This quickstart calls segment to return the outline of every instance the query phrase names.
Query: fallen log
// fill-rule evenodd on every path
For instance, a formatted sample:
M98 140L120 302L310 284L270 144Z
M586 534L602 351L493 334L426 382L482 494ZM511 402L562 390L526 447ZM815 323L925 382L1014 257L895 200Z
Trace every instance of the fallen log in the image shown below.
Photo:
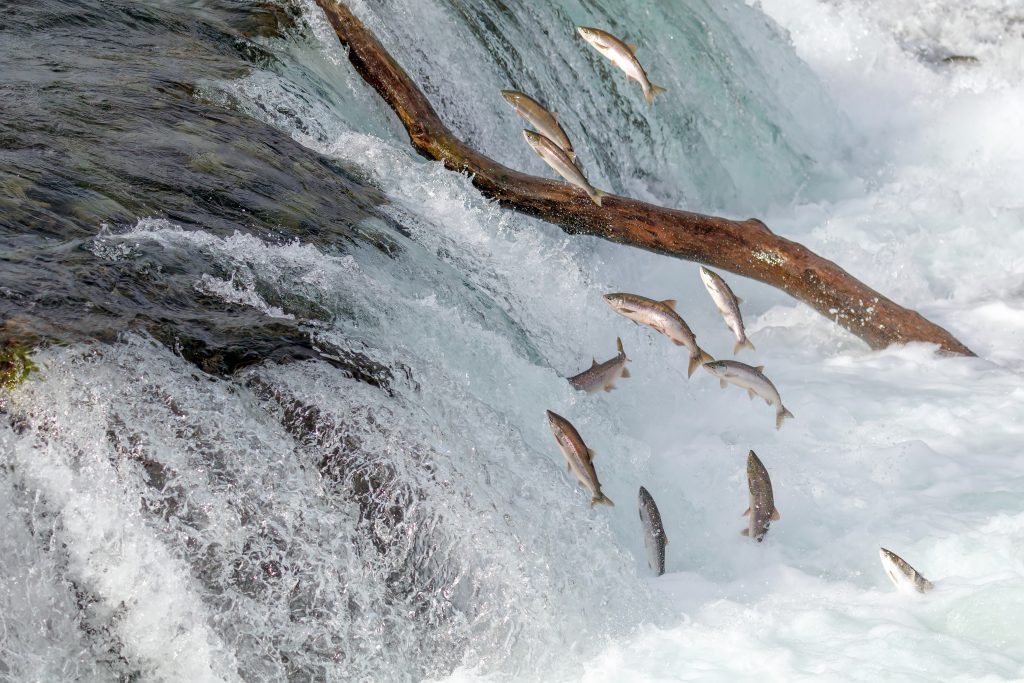
M571 234L584 234L703 264L760 281L784 291L863 339L873 350L908 342L932 342L948 353L973 356L973 352L943 328L878 293L830 261L819 256L802 245L774 234L760 219L740 221L660 207L629 198L609 195L598 208L583 192L568 184L517 172L485 156L460 141L442 121L422 92L366 27L346 6L333 0L316 0L348 52L350 63L398 115L407 130L414 148L428 158L441 161L451 170L469 174L475 187L486 197L496 200L501 206L551 222Z

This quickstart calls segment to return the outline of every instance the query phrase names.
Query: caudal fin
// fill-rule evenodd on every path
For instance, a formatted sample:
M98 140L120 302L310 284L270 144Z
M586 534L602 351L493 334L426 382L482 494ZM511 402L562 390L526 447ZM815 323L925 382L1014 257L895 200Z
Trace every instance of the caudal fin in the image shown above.
M589 193L589 196L594 203L600 207L602 204L602 197L612 196L608 193L594 188L592 193Z
M748 339L744 338L745 340L736 342L734 349L734 355L738 354L739 350L746 348L752 351L756 351L755 347Z
M653 104L653 99L654 95L659 93L666 92L666 89L662 87L657 85L651 84L649 89L645 90L644 95L645 99L648 104Z
M593 496L591 502L591 508L599 504L606 505L610 507L614 507L614 502L602 493Z
M690 356L688 367L688 377L691 377L696 368L706 363L713 362L714 358L698 347L697 349L697 353Z
M777 429L780 429L785 418L793 418L794 416L789 410L782 406L780 411L777 412L776 421L776 425Z

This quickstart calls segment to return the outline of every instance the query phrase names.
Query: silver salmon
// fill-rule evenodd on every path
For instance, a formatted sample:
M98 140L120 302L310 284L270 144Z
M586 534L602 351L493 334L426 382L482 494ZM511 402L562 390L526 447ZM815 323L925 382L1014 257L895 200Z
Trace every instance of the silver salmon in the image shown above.
M915 592L924 593L930 591L933 587L933 583L926 579L908 563L896 554L884 548L880 548L880 560L887 574L898 589L904 592Z
M567 135L558 122L558 114L549 111L538 102L522 92L511 90L504 90L500 92L505 100L511 104L516 112L539 132L560 147L566 154L572 162L576 162L576 154Z
M624 352L621 338L617 338L618 355L600 364L594 359L590 368L568 379L574 388L587 393L594 393L602 390L608 392L615 390L615 382L620 378L629 378L630 374L625 365L628 360Z
M639 514L643 529L645 546L649 566L658 577L665 573L665 546L669 542L663 526L659 510L653 498L642 485L639 489Z
M739 308L742 300L736 296L726 282L720 276L704 267L700 267L700 276L713 301L723 317L727 326L735 334L736 342L734 349L734 355L744 348L755 350L753 345L746 336L744 325Z
M766 534L771 522L779 519L780 515L775 506L772 486L768 472L755 453L751 450L748 456L747 469L749 496L749 506L744 515L749 516L748 526L741 531L742 535L751 537L760 543Z
M635 56L636 46L625 43L609 33L600 29L589 27L577 27L577 30L584 40L626 74L628 78L638 81L642 88L644 97L648 104L653 104L653 95L666 91L661 86L653 85L650 81L644 69Z
M566 460L567 470L575 474L580 483L592 492L591 507L600 504L614 506L613 502L602 493L601 488L593 462L593 452L586 446L578 432L569 421L548 409L547 414L550 427L555 437L557 443Z
M751 366L734 360L722 360L704 364L706 370L720 379L720 384L723 389L730 383L745 389L752 400L755 395L764 399L767 404L776 407L776 428L780 428L785 418L794 416L783 404L778 391L769 379L763 374L764 366Z
M603 197L609 194L593 187L587 179L562 149L548 138L536 132L524 130L524 136L531 147L550 167L571 184L583 190L596 205L601 206Z
M698 346L695 336L686 323L675 310L676 300L656 301L639 295L624 293L611 293L603 297L612 309L635 322L649 326L670 338L675 345L687 347L690 355L687 376L691 376L697 367L713 361L713 358Z

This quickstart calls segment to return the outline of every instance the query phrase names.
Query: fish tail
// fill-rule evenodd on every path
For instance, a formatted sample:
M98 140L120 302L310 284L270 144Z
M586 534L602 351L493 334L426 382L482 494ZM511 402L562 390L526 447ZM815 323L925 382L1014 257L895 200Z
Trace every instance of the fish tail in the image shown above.
M696 368L706 363L713 362L714 358L698 347L695 354L691 355L688 366L688 377L691 377Z
M781 428L783 422L786 417L794 418L794 416L788 409L781 405L781 410L777 412L776 423L777 429Z
M756 351L755 346L747 339L745 338L741 341L736 342L734 349L734 355L738 354L739 350L746 348L752 351Z
M644 93L645 98L648 104L653 104L654 95L659 93L666 92L666 89L662 87L657 85L651 84L649 88Z
M610 507L614 507L614 502L602 493L600 493L593 496L591 502L591 508L599 504L606 505Z

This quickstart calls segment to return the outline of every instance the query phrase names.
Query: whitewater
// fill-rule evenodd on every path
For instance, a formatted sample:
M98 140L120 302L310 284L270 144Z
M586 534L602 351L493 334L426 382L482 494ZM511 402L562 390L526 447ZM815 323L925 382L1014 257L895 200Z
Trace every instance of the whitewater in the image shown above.
M755 216L950 331L979 357L950 357L923 343L874 351L836 325L773 288L721 272L739 298L752 344L737 360L763 366L795 417L776 431L773 410L701 371L687 379L687 352L609 310L601 295L622 291L673 300L707 352L730 359L734 340L700 281L698 265L578 236L485 201L466 178L416 155L394 114L360 78L314 2L301 0L285 36L254 39L263 56L247 69L208 74L194 83L190 101L257 122L295 143L286 173L320 178L325 167L373 193L370 208L331 210L268 177L269 193L304 217L264 229L259 215L204 224L153 200L150 213L101 215L73 244L98 279L115 268L264 324L300 327L322 355L213 373L149 330L127 328L110 338L46 345L34 352L39 371L3 398L0 426L0 676L10 681L391 681L1024 681L1024 87L1024 10L1014 0L796 0L653 2L352 1L349 5L420 86L458 136L501 163L541 176L551 173L522 140L522 124L498 91L522 89L556 111L595 187L662 205L744 219ZM549 408L570 419L593 450L604 491L616 506L594 508L566 468L544 416ZM634 43L652 81L668 89L653 104L574 35L575 25L602 26ZM760 544L740 535L747 505L746 457L752 448L768 468L780 517ZM636 500L641 485L656 499L669 540L663 577L648 570ZM565 378L612 356L621 336L631 375L609 393L576 393ZM925 596L898 593L878 562L879 546L894 550L936 585ZM236 152L197 161L227 167L262 142L230 140ZM239 163L232 177L248 183L259 172ZM191 315L183 302L161 316Z

